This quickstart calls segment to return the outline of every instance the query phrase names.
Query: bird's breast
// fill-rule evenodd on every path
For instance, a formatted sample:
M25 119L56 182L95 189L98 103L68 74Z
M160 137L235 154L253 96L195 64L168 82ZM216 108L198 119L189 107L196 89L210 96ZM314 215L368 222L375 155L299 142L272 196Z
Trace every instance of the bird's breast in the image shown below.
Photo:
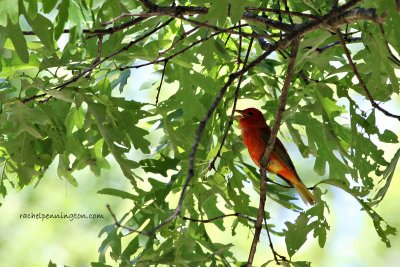
M261 135L262 132L257 130L253 131L245 129L242 130L242 135L243 141L246 146L248 149L250 156L256 165L260 167L259 162L262 156L265 151L266 145Z

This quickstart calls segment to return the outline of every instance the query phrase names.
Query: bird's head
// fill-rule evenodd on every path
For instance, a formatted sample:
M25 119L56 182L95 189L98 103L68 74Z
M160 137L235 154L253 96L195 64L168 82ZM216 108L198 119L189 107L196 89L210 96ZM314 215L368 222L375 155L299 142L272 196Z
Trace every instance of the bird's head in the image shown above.
M266 122L262 112L255 108L246 108L248 109L240 110L236 110L234 111L240 114L240 115L236 117L239 121L239 127L243 129L247 128L258 127L262 127L266 125Z

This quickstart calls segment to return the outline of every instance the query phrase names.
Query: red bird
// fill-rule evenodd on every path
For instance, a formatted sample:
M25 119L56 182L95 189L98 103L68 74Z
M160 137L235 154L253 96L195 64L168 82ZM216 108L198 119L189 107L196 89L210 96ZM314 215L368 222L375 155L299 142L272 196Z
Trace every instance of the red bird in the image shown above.
M263 115L257 108L248 108L244 110L235 110L242 115L238 117L239 121L239 126L242 132L243 141L247 148L252 159L257 166L260 167L260 161L266 149L266 145L270 137L271 131L265 120ZM296 171L292 161L281 141L277 138L272 151L269 157L269 162L267 167L268 171L276 174L295 188L303 200L306 204L315 205L315 197L305 186L300 179Z

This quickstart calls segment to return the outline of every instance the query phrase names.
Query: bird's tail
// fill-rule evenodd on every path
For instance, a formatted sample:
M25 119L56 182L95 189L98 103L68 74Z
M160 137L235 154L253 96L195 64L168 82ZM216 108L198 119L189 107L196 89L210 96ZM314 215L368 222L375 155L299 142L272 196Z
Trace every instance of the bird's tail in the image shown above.
M294 184L292 181L292 183L296 190L299 194L306 205L307 204L314 205L316 201L316 199L314 195L309 191L301 181L295 182Z

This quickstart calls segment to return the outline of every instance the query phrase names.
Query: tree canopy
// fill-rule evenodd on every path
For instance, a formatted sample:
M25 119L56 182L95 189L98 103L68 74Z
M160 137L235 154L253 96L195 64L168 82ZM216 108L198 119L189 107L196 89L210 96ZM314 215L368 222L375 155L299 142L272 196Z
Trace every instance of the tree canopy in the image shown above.
M370 218L379 237L389 248L390 238L397 231L375 211L374 207L383 200L390 186L400 154L400 150L388 157L380 146L387 144L395 150L399 147L398 133L391 131L391 125L399 123L400 115L393 110L393 99L399 95L400 41L398 34L400 3L393 0L306 1L292 0L257 1L253 0L158 0L64 0L58 1L20 0L16 1L0 1L0 133L0 192L4 198L10 188L17 190L38 184L51 163L56 161L58 175L77 187L74 172L88 167L97 176L115 160L132 186L124 191L114 188L104 188L98 192L133 201L132 208L122 215L109 210L113 221L102 230L99 261L92 266L107 266L106 254L121 266L162 264L182 266L225 266L247 264L234 256L231 244L215 243L205 225L211 224L230 235L235 235L238 224L255 230L253 249L249 254L249 265L255 251L263 220L269 217L268 208L251 204L248 181L263 200L265 186L267 198L298 214L296 221L286 221L284 230L268 225L272 236L284 236L288 256L275 258L296 266L309 266L309 262L290 262L291 258L312 235L323 248L329 227L326 215L330 207L325 192L335 187L353 196ZM318 200L314 207L303 207L292 190L268 173L268 184L260 183L266 177L249 161L233 117L237 103L255 99L273 129L271 143L276 136L294 143L302 157L314 159L313 174L303 181L312 188ZM150 92L153 102L144 102L132 96L138 92L129 92L130 84L142 78L132 75L132 70L153 67L154 74L140 89ZM224 221L229 217L235 218L230 225Z

